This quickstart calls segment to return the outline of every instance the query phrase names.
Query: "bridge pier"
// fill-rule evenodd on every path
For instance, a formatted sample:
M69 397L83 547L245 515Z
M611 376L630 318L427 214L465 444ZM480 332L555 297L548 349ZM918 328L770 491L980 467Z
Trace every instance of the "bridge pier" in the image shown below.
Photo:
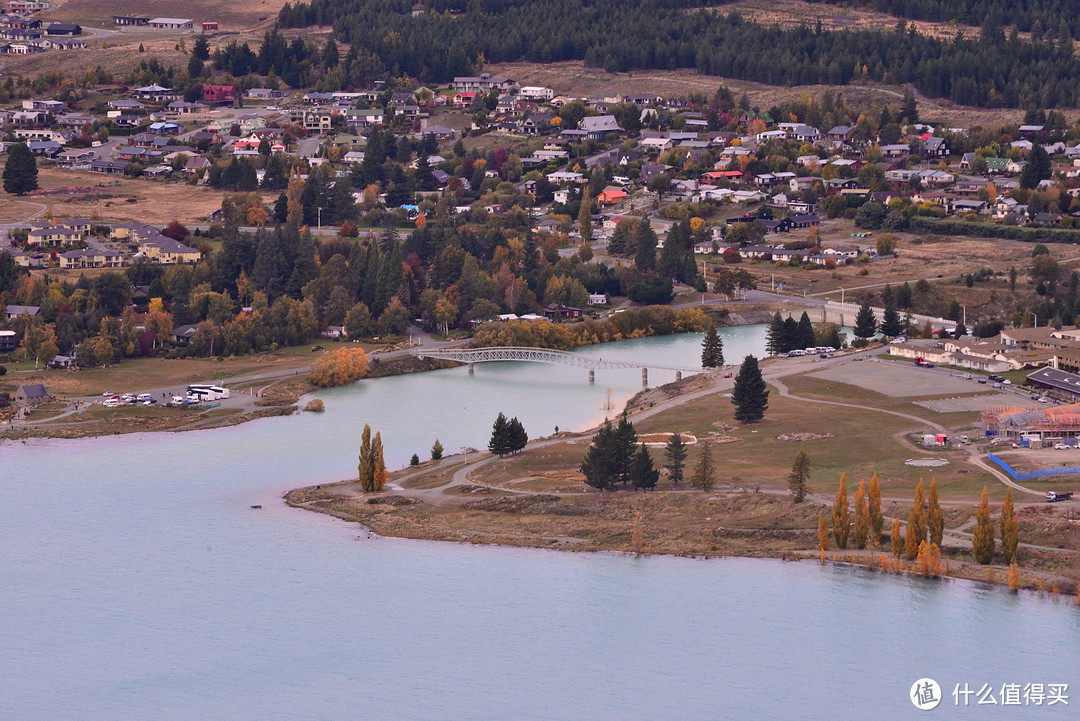
M595 370L589 370L589 382L591 383L595 382Z
M474 372L474 364L469 362L468 367L468 374L473 376Z
M642 368L642 386L646 388L648 387L648 368Z

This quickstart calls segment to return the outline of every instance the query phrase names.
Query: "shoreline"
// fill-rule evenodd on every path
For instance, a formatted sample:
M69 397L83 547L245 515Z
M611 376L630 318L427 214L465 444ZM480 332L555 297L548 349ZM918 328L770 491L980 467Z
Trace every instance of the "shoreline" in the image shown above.
M623 543L585 546L586 542L540 535L493 534L474 528L456 528L446 533L433 533L421 523L399 523L378 511L364 518L335 506L327 489L350 481L291 490L282 495L283 503L292 508L324 514L348 523L355 523L368 535L377 538L397 539L546 550L558 552L614 554L642 557L650 556L712 560L739 558L810 563L843 567L868 573L894 575L938 581L961 581L991 585L1013 593L1024 592L1064 599L1080 605L1075 589L1070 594L1069 589L1074 580L1060 575L1022 569L1020 583L1014 588L1010 585L1009 568L999 564L983 565L945 556L943 568L936 572L922 573L918 560L894 559L882 543L880 548L831 550L823 555L812 548L769 548L713 550L691 547L680 550L658 550L650 546L636 550ZM800 536L815 536L815 532L807 530L777 530L774 540L789 541ZM396 505L400 496L384 493L379 495ZM416 509L419 505L407 503L403 507ZM657 492L649 495L660 498L665 492Z

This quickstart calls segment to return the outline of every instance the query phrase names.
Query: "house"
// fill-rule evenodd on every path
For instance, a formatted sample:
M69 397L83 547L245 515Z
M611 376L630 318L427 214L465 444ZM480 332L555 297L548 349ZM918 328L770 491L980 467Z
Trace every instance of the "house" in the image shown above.
M441 140L453 139L455 136L455 131L448 127L436 124L423 127L420 132L422 136L434 136L436 139Z
M524 100L539 101L551 101L554 97L554 92L551 88L536 86L527 86L520 88L518 93L518 97Z
M543 308L543 314L545 318L557 320L572 319L577 319L582 317L582 309L553 303Z
M854 127L847 125L838 125L829 130L826 134L826 138L831 141L838 143L845 143L850 141L854 133Z
M590 294L588 298L588 303L590 306L603 305L607 304L608 300L607 295L603 293L597 294Z
M128 98L123 98L109 101L107 105L109 109L125 112L138 112L145 108L144 104L136 100Z
M924 138L923 143L923 152L926 157L947 157L950 153L950 148L947 139L932 136Z
M250 88L245 93L245 98L255 100L276 100L286 97L285 91L265 88Z
M12 321L24 315L33 316L37 316L40 311L40 307L36 306L16 305L12 304L6 306L4 313L7 321Z
M205 84L203 88L202 96L205 101L218 104L229 103L233 103L236 98L236 87L232 85L223 85Z
M170 113L175 113L181 115L192 115L209 109L209 106L196 102L192 103L183 101L174 101L169 104L167 108Z
M53 22L45 30L46 34L58 36L75 36L82 34L82 29L80 25L72 23Z
M533 113L522 121L521 128L525 134L535 135L542 134L549 131L553 117L550 113Z
M329 132L332 127L333 117L331 111L314 108L304 111L302 123L304 128L322 134Z
M28 406L43 403L49 401L49 395L43 384L34 384L30 385L20 386L15 395L15 402Z
M173 342L179 345L187 345L198 330L197 325L186 324L175 327L171 334Z
M110 250L102 250L84 249L71 251L57 255L62 269L104 268L102 267L115 268L122 267L123 261L121 254Z
M624 190L620 188L612 186L607 186L597 197L597 201L600 206L607 206L614 205L621 202L629 197L628 193Z
M879 146L884 157L889 158L896 158L905 156L911 154L910 146L906 144L888 144Z
M207 21L209 22L202 22L201 25L202 32L206 32L217 31L219 28L219 22Z
M580 121L578 129L584 131L589 139L596 140L603 140L608 133L618 133L622 130L614 116L607 115L585 117Z
M114 15L113 20L114 24L124 26L146 26L150 21L150 17L138 16Z
M98 159L90 163L89 171L94 172L110 174L122 174L127 167L127 163L115 161L107 161Z
M180 18L163 18L152 18L148 22L149 27L156 30L172 30L189 31L193 29L193 20Z
M19 342L18 335L15 331L7 330L0 330L0 353L9 353L13 352L18 348Z
M151 260L161 264L193 264L199 261L202 254L197 250L189 247L180 242L159 234L155 234L138 242L139 251Z
M133 91L137 96L143 99L159 103L179 99L179 94L170 89L156 84L137 88Z
M482 73L478 76L463 76L455 77L453 83L453 88L460 92L486 92L492 89L496 89L502 91L509 91L514 85L514 80L503 77L493 76L489 73Z
M365 109L350 111L346 114L346 125L352 128L364 128L379 125L384 122L385 112L383 109Z

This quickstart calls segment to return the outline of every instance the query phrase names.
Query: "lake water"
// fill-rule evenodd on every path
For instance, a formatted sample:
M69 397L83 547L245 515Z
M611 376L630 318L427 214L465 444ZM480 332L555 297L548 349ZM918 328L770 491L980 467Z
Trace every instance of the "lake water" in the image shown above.
M907 699L911 683L926 675L946 689L939 717L1053 718L1074 715L1080 696L1067 707L953 707L954 684L1067 683L1080 694L1080 612L1068 602L1013 595L974 584L925 582L807 564L742 559L711 561L567 553L369 538L358 526L283 506L279 497L286 489L354 474L362 424L382 430L392 468L427 450L437 435L448 450L484 444L497 411L520 417L532 437L602 419L607 387L617 406L640 387L640 371L601 372L592 386L584 370L540 365L486 364L469 377L464 368L374 381L322 393L328 412L270 419L213 431L0 444L0 719L538 719L903 718L919 714ZM583 353L693 366L701 338L681 335L588 348ZM731 362L762 346L763 330L754 328L725 329L725 352Z

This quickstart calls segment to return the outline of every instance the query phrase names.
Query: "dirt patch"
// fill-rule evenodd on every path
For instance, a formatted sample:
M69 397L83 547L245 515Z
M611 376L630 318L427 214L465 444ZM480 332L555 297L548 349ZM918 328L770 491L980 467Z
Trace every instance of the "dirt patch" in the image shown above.
M941 395L952 393L974 393L978 387L973 382L942 373L930 371L903 364L874 362L860 362L836 366L810 374L813 377L845 383L867 389L891 397L911 397Z

